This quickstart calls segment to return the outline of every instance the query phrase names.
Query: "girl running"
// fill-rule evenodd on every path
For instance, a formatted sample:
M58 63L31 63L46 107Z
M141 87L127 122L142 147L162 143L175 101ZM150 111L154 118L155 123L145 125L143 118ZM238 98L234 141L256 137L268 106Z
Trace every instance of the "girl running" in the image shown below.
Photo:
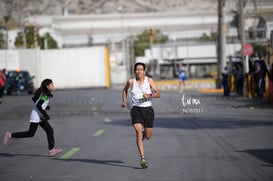
M185 84L186 78L187 80L186 75L186 71L182 64L179 64L178 66L178 70L179 84L179 92L182 94L184 90Z
M143 142L144 138L150 141L152 134L154 118L154 111L152 105L151 98L160 98L160 92L154 83L153 79L145 76L145 63L140 63L136 63L134 67L135 77L128 80L122 92L122 107L126 107L126 100L129 88L131 91L131 100L133 106L130 111L132 122L134 128L136 133L136 142L139 153L141 159L140 164L142 168L147 168L147 161L144 155L144 146Z
M47 110L49 110L49 105L48 107L50 97L53 97L53 94L51 93L55 88L52 80L50 79L46 79L42 81L41 85L36 91L32 99L34 101L34 105L30 115L30 124L29 129L28 131L20 132L16 132L12 133L8 131L7 130L4 137L3 144L6 145L13 138L22 138L33 137L35 134L39 125L43 128L47 135L49 154L49 156L53 156L63 151L62 149L57 149L54 147L55 145L53 129L49 123L48 121L50 118L46 111Z

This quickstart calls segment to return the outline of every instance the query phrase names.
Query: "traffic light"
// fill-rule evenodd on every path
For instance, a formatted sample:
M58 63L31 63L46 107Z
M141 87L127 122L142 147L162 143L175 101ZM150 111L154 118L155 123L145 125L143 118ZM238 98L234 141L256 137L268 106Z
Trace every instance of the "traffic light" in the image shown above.
M271 30L270 41L271 48L273 49L273 30Z
M149 30L149 35L152 36L154 35L154 30L155 29L151 28Z

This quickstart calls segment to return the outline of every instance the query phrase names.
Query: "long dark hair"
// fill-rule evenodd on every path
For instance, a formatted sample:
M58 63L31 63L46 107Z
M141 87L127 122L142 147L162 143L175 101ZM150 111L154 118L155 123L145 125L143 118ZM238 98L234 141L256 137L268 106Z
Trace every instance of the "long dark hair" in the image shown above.
M136 71L137 66L139 65L143 66L144 72L146 68L146 67L144 63L140 62L136 62L138 63L135 63L134 67L134 71Z
M51 79L44 79L41 83L40 87L36 90L32 99L35 103L38 100L41 94L44 95L48 96L49 97L53 97L53 95L47 88L47 86L53 82Z

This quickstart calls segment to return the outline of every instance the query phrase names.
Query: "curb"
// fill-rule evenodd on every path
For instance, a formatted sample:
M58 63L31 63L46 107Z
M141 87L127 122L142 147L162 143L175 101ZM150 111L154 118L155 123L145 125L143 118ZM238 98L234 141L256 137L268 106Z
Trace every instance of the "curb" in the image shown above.
M216 89L216 86L215 79L189 79L185 81L185 85L184 90L192 90L206 92L216 93L220 92L221 94L222 90L220 89L221 90ZM160 90L165 91L178 91L178 81L177 79L174 79L170 80L156 80L155 83Z
M203 89L199 90L199 92L204 93L223 93L223 89Z

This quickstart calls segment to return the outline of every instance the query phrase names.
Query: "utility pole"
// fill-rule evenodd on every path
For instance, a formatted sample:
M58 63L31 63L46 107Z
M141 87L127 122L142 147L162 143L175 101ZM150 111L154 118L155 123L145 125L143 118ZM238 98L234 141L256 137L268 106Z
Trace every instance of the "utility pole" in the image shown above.
M224 67L225 69L227 63L226 58L226 33L227 29L226 31L225 16L225 0L222 0L221 5L222 5L221 9L222 13L221 28L222 33L221 34L221 45L222 43L221 48L222 48L221 61L222 59L221 66L221 70L224 71Z
M11 17L12 5L12 1L10 0L6 0L6 12L3 18L4 18L5 26L6 30L5 28L6 32L5 30L5 68L9 67L8 66L8 57L7 52L9 48L9 41L8 32L9 28L8 25L8 21L9 21Z
M244 7L244 0L240 0L240 31L241 37L240 35L241 47L241 54L243 66L244 74L246 75L247 72L245 71L247 70L246 63L244 55L244 51L245 39L245 24ZM246 93L246 81L244 81L243 92L245 97Z
M150 59L151 69L151 73L153 78L156 78L155 71L155 61L153 55L153 50L152 50L154 39L154 30L155 29L151 28L148 30L149 36L149 43L151 55L151 61Z
M226 30L224 18L224 12L225 0L218 0L218 44L217 48L218 64L218 78L217 76L218 81L217 88L221 88L221 75L224 69L225 64L224 63L226 62L225 47L226 40L225 33Z

